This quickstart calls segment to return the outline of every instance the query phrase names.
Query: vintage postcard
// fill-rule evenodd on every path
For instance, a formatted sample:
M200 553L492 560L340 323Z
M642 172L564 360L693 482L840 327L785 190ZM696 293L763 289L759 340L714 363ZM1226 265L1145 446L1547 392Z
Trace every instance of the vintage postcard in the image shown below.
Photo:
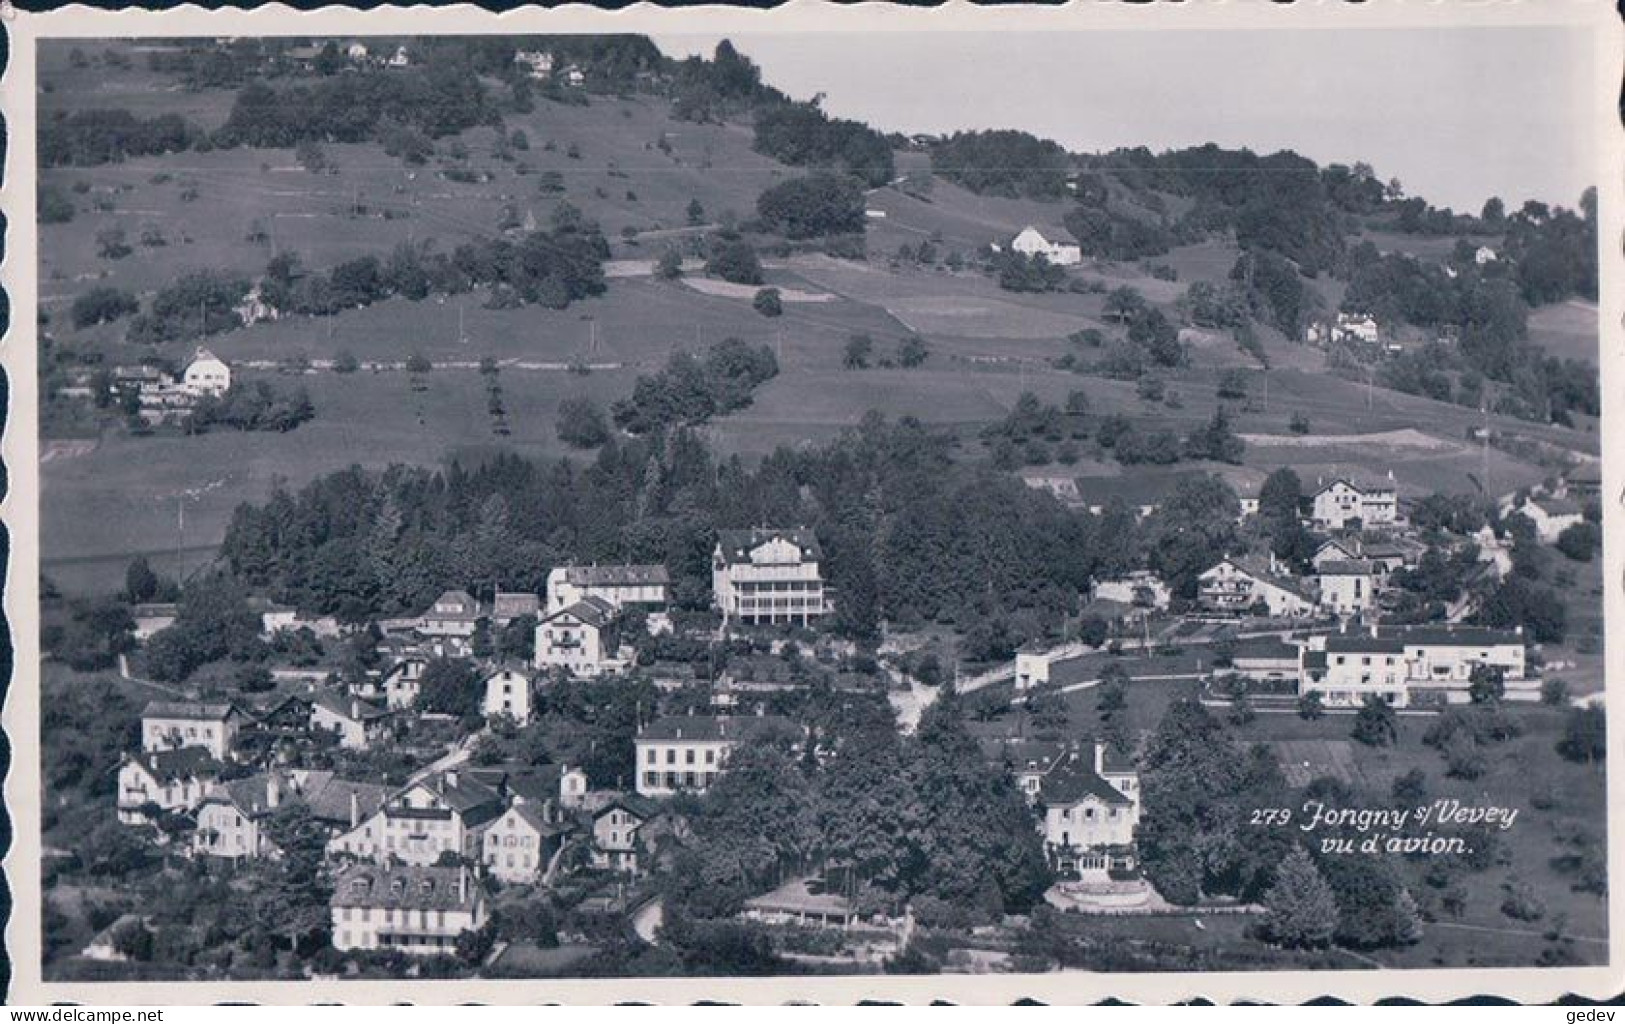
M588 10L61 11L8 17L5 174L10 568L5 597L17 657L7 699L11 1001L100 1003L1017 1001L1608 996L1622 989L1618 745L1607 684L1621 672L1621 38L1610 4L1078 5L1056 8Z

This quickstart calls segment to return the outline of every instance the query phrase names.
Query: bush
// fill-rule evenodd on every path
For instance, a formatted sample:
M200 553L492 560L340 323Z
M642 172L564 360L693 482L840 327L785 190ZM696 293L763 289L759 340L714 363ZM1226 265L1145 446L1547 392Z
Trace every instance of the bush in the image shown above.
M749 243L739 238L714 241L705 267L706 272L731 283L746 285L760 285L763 279L761 265L756 253Z
M783 309L780 291L776 288L763 288L756 293L753 300L753 308L759 313L770 318L782 316Z
M1580 562L1588 562L1593 558L1601 543L1601 530L1597 524L1587 521L1583 521L1565 528L1556 540L1556 547L1569 559Z
M560 439L575 448L587 449L599 447L609 440L610 434L607 422L603 414L591 400L582 395L565 399L560 405L556 428Z
M74 327L81 329L113 321L139 311L139 302L133 294L113 287L98 286L76 298L72 306L71 314Z
M791 239L797 239L864 232L866 220L863 193L858 183L853 178L825 173L783 181L762 192L757 200L757 212L768 228Z

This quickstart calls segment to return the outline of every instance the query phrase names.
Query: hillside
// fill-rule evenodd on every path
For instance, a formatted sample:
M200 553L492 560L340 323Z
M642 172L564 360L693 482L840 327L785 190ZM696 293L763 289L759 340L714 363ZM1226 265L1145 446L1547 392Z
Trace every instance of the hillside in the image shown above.
M1192 430L1225 404L1239 434L1286 437L1295 414L1308 419L1308 439L1415 428L1438 442L1428 450L1349 446L1315 457L1331 467L1390 469L1411 489L1475 489L1482 454L1465 440L1482 415L1449 393L1463 371L1446 371L1445 402L1384 387L1386 368L1349 366L1257 311L1244 319L1258 342L1245 352L1232 328L1194 325L1184 298L1196 283L1226 291L1245 248L1234 229L1174 238L1166 251L1146 258L1087 258L1050 291L1003 288L985 252L1030 224L1061 238L1080 204L1071 197L976 192L932 170L930 147L890 139L895 178L866 192L866 258L781 238L753 223L762 190L808 173L756 151L750 106L723 104L709 120L680 116L694 100L681 71L668 69L672 81L503 106L500 130L487 122L433 139L433 156L414 165L376 141L322 143L316 171L307 146L205 148L41 169L41 188L72 205L71 220L41 225L40 308L47 318L46 398L88 367L186 358L201 339L246 379L307 388L316 418L287 433L129 433L118 421L59 406L46 419L45 571L70 591L115 584L132 553L147 553L159 567L207 559L235 505L350 464L439 463L501 445L535 457L572 455L554 429L561 401L583 395L607 409L680 348L697 352L730 336L773 349L780 369L746 408L703 427L720 451L750 456L832 436L873 409L953 428L962 458L987 458L979 433L1009 413L1024 391L1056 404L1082 389L1096 414L1121 413L1142 429ZM560 204L572 206L607 242L603 292L563 305L501 303L490 286L414 299L397 295L325 316L293 316L215 331L221 310L198 309L206 340L180 318L180 336L156 346L127 341L130 317L77 327L72 305L93 287L127 291L145 308L178 279L200 269L260 280L274 258L294 252L307 275L412 246L437 254L554 223ZM47 116L118 107L144 118L173 113L209 132L229 123L236 87L191 87L153 68L143 47L88 55L98 74L52 74L71 60L66 46L41 51ZM1180 363L1140 371L1160 382L1167 396L1147 401L1132 377L1104 375L1091 364L1105 355L1074 339L1091 330L1116 343L1126 326L1107 309L1112 291L1128 286L1180 330ZM762 255L764 284L781 289L783 315L769 318L752 308L757 286L729 284L701 272L702 252L718 226L738 224ZM1209 200L1178 193L1150 172L1111 178L1105 207L1117 221L1160 216L1183 232ZM1528 334L1563 357L1594 360L1595 326L1573 302L1539 307ZM1594 454L1594 419L1574 411L1571 428L1492 414L1494 432ZM1436 269L1448 262L1456 238L1418 237L1361 231L1347 240L1414 254ZM1552 467L1495 452L1490 485L1499 493L1540 480ZM1300 279L1307 309L1336 310L1350 281L1331 271ZM1094 449L1057 473L1139 472ZM1256 444L1247 451L1246 470L1302 461L1285 447ZM906 338L919 337L930 353L921 367L885 366ZM496 360L505 409L493 415L479 362ZM658 278L654 262L670 247L688 257L682 279ZM847 368L846 346L855 334L873 339L867 368ZM1224 370L1247 373L1245 401L1218 398ZM108 259L105 242L120 230L131 253ZM507 96L506 79L481 71L487 93ZM425 375L401 371L411 355L434 364ZM341 354L363 364L357 373L332 372Z

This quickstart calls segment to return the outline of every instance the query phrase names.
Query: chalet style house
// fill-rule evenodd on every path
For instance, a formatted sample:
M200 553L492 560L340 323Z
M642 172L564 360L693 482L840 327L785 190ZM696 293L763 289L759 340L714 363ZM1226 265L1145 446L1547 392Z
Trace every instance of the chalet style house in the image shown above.
M1399 520L1397 493L1391 474L1388 479L1379 481L1358 480L1347 477L1339 477L1322 483L1311 497L1312 519L1315 526L1323 529L1342 530L1356 524L1365 527L1392 525Z

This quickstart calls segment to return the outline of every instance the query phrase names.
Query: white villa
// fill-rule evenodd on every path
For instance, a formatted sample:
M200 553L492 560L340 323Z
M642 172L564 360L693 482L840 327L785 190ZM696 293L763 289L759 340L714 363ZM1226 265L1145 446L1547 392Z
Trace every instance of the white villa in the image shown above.
M1038 779L1038 801L1044 806L1043 833L1046 850L1059 872L1086 879L1105 877L1110 870L1134 868L1134 833L1141 814L1139 780L1132 762L1113 753L1104 744L1092 743L1067 748Z
M661 797L684 791L704 792L724 770L730 752L739 744L760 731L772 728L795 728L787 720L777 716L721 717L689 715L661 717L645 726L635 739L636 791L639 795Z
M629 661L621 656L616 608L599 597L587 597L544 617L535 629L533 664L538 669L565 669L578 676L592 677L624 669Z
M1319 586L1319 605L1325 611L1339 615L1350 615L1362 613L1374 606L1378 572L1373 563L1362 560L1344 560L1328 559L1316 564Z
M334 880L334 892L330 902L332 942L341 951L391 949L410 955L452 954L462 933L478 930L488 919L484 891L466 867L441 867L394 865L384 867L360 864L347 867Z
M808 623L831 612L820 570L821 551L813 532L805 529L721 530L713 556L713 602L727 620L747 624Z
M142 714L142 749L151 753L187 747L201 747L217 760L223 760L227 757L237 732L245 719L244 715L229 703L167 702L147 703Z
M664 609L669 599L670 578L665 565L650 565L562 566L552 569L547 578L547 612L557 612L587 598L595 598L621 610L629 605L643 606L651 610Z
M524 673L504 667L488 675L483 683L484 693L480 709L487 718L497 716L507 716L522 726L529 722L531 713L530 680Z
M1538 700L1539 682L1527 675L1525 641L1521 628L1512 631L1456 626L1372 627L1366 630L1308 637L1300 653L1300 693L1318 692L1327 707L1357 707L1369 696L1375 696L1399 708L1418 704L1467 703L1471 669L1480 664L1499 667L1505 672L1507 700Z
M1583 507L1577 502L1567 498L1546 497L1536 498L1532 497L1527 499L1515 510L1534 522L1537 538L1543 543L1554 543L1565 530L1584 521Z

